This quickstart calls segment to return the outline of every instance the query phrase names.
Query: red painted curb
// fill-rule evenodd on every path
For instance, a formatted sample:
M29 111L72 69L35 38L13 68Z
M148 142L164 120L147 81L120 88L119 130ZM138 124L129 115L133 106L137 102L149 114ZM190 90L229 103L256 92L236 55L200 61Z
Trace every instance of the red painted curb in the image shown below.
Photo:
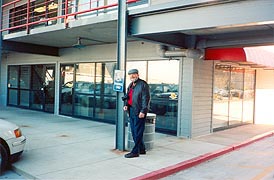
M205 154L189 160L181 162L177 164L148 173L141 176L136 177L130 180L153 180L163 178L170 175L175 173L192 167L202 163L209 160L225 154L237 149L241 148L255 142L274 135L274 131L272 131L254 137L248 140L238 144L230 146L231 147L224 148L220 150L214 151L215 152Z

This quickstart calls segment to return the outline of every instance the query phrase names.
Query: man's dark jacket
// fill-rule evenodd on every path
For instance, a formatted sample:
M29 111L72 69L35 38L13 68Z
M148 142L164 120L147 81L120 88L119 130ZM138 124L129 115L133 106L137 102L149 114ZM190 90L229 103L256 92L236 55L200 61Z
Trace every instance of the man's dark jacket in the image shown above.
M138 79L135 83L136 83L134 87L133 86L132 103L132 107L136 115L137 115L141 112L145 114L145 116L148 112L149 108L150 96L149 87L147 83L143 80L142 79ZM127 93L129 93L130 87L131 87L133 83L131 82L128 87L127 89ZM127 102L126 100L126 105L128 106Z

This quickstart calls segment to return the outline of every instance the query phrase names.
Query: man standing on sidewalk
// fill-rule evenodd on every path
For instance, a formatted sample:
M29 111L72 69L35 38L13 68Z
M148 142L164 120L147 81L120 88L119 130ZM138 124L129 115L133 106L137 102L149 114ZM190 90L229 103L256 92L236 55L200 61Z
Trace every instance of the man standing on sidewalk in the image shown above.
M150 97L149 87L147 83L143 80L139 78L139 74L137 69L132 69L128 71L128 72L131 82L128 87L127 89L127 93L125 103L125 105L123 109L129 113L131 132L132 130L132 136L135 144L131 152L125 155L125 158L130 158L139 157L139 154L146 154L145 146L143 140L143 132L144 134L146 116L148 112L149 107Z

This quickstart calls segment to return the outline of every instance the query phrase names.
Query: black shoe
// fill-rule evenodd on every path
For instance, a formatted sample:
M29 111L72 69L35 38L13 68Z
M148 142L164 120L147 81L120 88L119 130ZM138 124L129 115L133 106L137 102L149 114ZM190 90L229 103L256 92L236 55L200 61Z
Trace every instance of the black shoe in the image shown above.
M146 150L144 150L140 151L141 156L142 155L145 155L146 154Z
M131 153L126 154L124 157L126 158L130 158L139 157L139 154L135 154L130 152Z

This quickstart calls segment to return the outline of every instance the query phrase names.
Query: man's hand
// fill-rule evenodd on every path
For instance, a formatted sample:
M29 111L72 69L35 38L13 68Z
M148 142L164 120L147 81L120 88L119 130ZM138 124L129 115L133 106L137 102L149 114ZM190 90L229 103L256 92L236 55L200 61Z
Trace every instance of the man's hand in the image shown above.
M140 118L144 118L145 116L145 114L141 112L140 112L138 117Z
M128 106L124 106L123 109L125 111L129 110L128 109Z

